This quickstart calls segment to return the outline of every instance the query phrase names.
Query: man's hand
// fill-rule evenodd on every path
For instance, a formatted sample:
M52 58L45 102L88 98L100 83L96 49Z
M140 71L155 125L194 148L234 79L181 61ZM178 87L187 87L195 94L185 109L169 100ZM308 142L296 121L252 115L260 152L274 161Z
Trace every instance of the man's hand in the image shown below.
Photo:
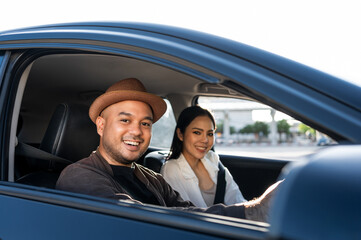
M267 222L269 215L269 209L271 204L271 200L280 183L284 180L280 180L269 187L260 197L250 201L244 203L245 211L245 215L246 219L257 221Z

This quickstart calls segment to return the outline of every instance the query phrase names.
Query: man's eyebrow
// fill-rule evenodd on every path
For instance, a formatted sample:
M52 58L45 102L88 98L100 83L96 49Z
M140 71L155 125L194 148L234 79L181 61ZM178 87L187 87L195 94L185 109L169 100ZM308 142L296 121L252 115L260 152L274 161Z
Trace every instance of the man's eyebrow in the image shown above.
M121 112L117 115L121 115L132 116L132 114L127 112Z
M153 118L149 116L150 117L146 117L143 119L150 120L152 122L153 122Z
M134 115L128 112L119 112L118 116L123 115L128 116L132 116ZM153 118L149 116L148 116L143 119L148 120L149 120L153 122Z

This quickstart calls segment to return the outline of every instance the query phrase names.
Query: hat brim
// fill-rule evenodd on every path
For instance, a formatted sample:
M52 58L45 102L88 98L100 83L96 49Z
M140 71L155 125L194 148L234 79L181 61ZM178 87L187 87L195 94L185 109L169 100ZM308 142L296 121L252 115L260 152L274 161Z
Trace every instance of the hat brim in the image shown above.
M92 104L89 109L89 116L91 120L95 123L97 118L104 109L111 105L119 102L128 100L139 101L146 103L150 106L153 112L153 123L159 120L165 112L167 108L165 101L160 97L156 95L150 93L137 91L127 90L121 90L117 91L106 92L97 98L95 100Z

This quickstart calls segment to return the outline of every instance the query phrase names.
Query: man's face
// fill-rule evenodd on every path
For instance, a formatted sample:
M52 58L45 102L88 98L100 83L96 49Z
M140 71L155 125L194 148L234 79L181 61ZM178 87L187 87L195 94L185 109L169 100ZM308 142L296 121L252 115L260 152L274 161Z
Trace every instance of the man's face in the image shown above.
M143 102L137 101L123 101L107 107L97 119L96 122L98 134L100 135L100 143L99 150L102 155L110 164L117 165L129 165L140 158L144 154L148 147L150 142L153 119L152 111L149 105Z

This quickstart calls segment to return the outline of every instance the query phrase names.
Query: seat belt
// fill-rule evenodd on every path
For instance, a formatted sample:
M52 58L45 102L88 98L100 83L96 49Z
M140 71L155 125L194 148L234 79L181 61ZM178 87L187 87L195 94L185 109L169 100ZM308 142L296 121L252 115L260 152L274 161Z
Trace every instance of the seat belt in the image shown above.
M215 195L214 204L223 203L224 203L225 192L226 186L225 174L225 170L223 165L219 160L218 167L219 169L217 179L216 193Z

